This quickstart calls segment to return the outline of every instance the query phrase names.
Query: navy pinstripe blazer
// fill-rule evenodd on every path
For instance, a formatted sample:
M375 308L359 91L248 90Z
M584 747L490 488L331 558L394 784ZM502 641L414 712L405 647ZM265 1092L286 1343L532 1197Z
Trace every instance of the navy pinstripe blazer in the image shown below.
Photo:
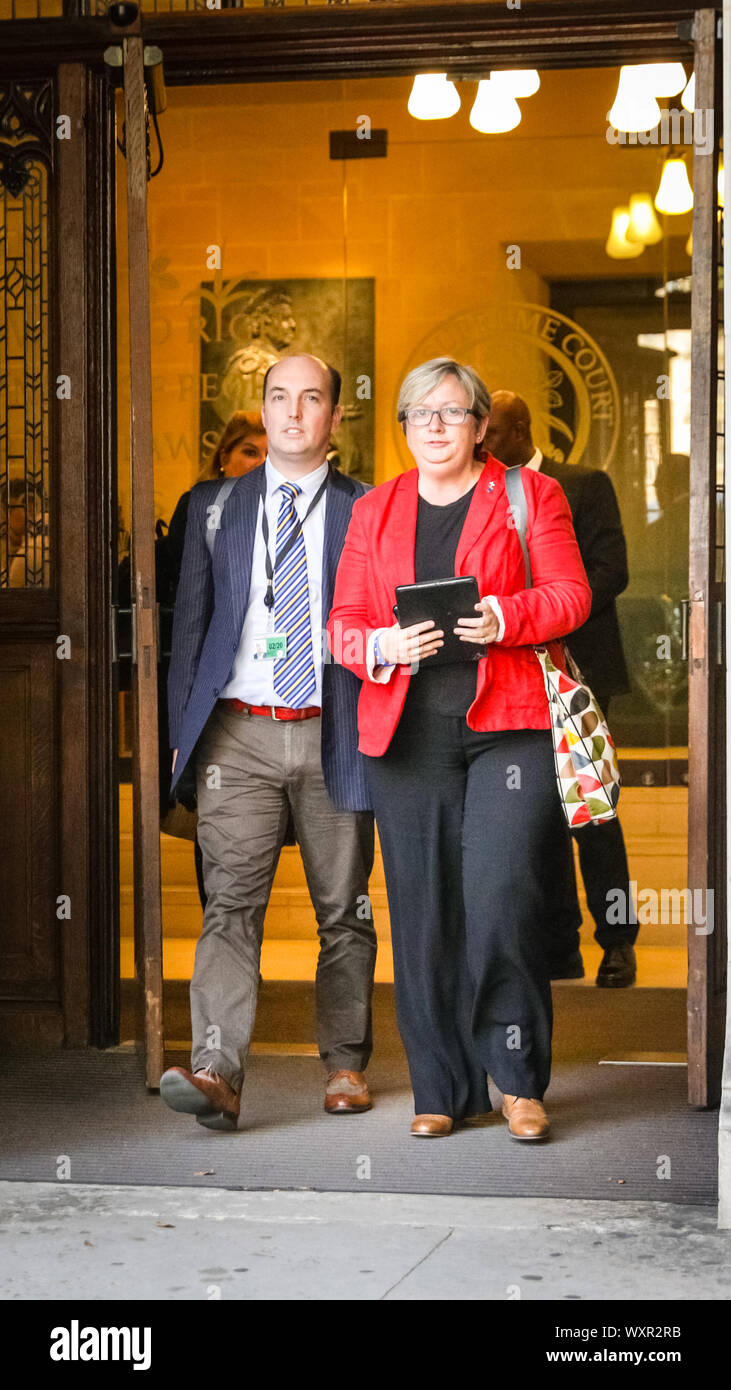
M207 507L211 506L220 487L220 479L198 484L191 491L180 580L176 596L168 686L170 744L179 749L171 788L176 786L191 759L200 736L222 690L229 679L241 635L249 595L252 559L263 465L238 479L224 506L212 560L206 542ZM370 810L362 755L358 752L357 707L361 681L344 667L326 661L323 672L322 705L322 767L329 794L339 809ZM332 468L327 485L322 584L322 624L324 629L332 603L336 573L354 502L370 488Z

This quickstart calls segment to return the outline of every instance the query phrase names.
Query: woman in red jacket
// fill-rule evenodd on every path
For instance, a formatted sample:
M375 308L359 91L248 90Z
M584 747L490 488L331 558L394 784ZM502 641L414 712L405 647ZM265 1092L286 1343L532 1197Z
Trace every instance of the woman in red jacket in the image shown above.
M488 1073L503 1093L510 1134L517 1139L544 1139L549 1127L542 1100L550 1075L552 1013L549 974L542 937L555 846L564 845L565 831L555 779L550 719L541 669L531 647L574 631L589 615L591 596L563 491L551 478L524 470L533 587L527 590L521 549L508 504L502 463L477 456L489 417L490 395L474 369L441 357L412 370L402 385L397 412L417 467L372 490L355 504L338 572L328 630L333 657L360 676L359 731L384 860L393 938L397 1017L409 1064L416 1109L411 1133L424 1138L448 1135L456 1121L489 1111ZM480 654L473 662L429 666L445 635L429 621L402 630L393 620L396 585L474 574L481 598L473 618L462 619L454 632ZM549 646L552 659L563 667L560 647Z

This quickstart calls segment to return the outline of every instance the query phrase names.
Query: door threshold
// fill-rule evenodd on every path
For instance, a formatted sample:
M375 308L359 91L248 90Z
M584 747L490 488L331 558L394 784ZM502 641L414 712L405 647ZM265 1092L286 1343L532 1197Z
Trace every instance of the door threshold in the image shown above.
M319 1058L319 1052L317 1046L313 1044L290 1042L283 1043L262 1041L252 1043L249 1048L249 1055L272 1056L310 1056ZM176 1040L165 1040L164 1049L166 1053L183 1053L190 1054L192 1047L192 1040Z
M598 1065L639 1066L662 1066L687 1067L687 1054L678 1052L627 1052L612 1058L601 1058Z

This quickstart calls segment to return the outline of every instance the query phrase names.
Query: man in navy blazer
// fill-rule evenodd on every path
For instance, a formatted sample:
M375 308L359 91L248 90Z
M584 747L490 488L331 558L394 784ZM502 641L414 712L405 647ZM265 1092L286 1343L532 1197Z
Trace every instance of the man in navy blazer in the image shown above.
M193 1114L208 1129L235 1129L256 1004L263 921L290 812L302 855L321 940L316 983L318 1043L326 1074L325 1108L328 1113L359 1113L371 1107L364 1071L371 1053L371 1005L376 943L367 893L373 858L373 822L357 740L358 678L329 660L324 635L339 560L354 503L368 488L327 464L330 439L341 418L339 373L315 356L293 354L272 365L265 378L262 414L269 444L266 464L237 479L225 498L218 479L192 489L175 611L168 688L174 789L195 772L199 816L198 831L208 897L191 986L192 1069L170 1068L161 1079L161 1094L171 1108Z

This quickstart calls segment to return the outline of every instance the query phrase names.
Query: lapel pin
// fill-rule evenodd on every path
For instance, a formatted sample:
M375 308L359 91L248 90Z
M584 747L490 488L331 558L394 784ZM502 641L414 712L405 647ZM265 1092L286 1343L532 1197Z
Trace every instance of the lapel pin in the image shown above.
M494 490L495 484L494 480L488 484L488 488L487 489L488 493L492 492Z

